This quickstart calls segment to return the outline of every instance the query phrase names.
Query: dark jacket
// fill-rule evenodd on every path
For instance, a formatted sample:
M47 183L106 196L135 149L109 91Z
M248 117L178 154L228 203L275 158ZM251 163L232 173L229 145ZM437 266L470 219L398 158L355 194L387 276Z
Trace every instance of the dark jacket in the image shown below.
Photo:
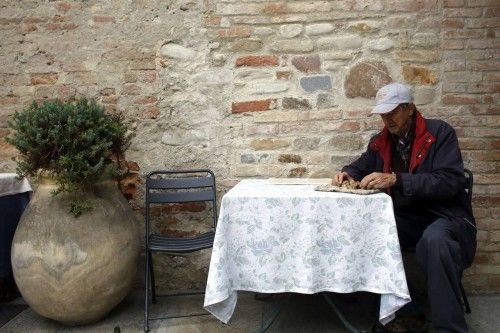
M418 111L415 114L415 131L410 160L410 170L406 173L400 173L398 184L388 190L389 195L393 191L400 191L403 196L410 198L414 203L414 211L429 212L435 215L448 217L458 223L469 224L475 224L470 203L464 190L464 177L463 162L456 134L453 128L444 121L431 119L424 119ZM391 142L389 130L385 127L379 134L372 138L366 151L355 161L342 169L355 179L359 181L365 176L373 172L383 172L388 173L392 172L391 165ZM470 229L474 234L474 250L475 248L475 226L466 225L464 232Z

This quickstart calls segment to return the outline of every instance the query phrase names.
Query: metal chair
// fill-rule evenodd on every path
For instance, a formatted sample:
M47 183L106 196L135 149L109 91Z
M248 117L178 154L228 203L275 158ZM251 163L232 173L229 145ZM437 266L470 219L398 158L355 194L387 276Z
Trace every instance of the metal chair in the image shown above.
M199 314L171 317L153 318L149 318L149 289L151 281L151 289L152 303L156 303L156 295L152 253L154 251L176 254L177 253L187 253L209 248L213 246L217 219L216 190L215 177L213 172L209 170L189 170L187 171L154 171L148 174L146 181L146 212L145 216L146 234L145 232L146 250L145 281L145 307L144 330L149 332L149 321L153 320L174 318L194 316ZM186 203L189 202L212 202L213 221L211 230L193 237L172 237L155 234L150 227L151 214L150 206L154 204L177 203ZM183 293L174 295L188 295L193 293Z

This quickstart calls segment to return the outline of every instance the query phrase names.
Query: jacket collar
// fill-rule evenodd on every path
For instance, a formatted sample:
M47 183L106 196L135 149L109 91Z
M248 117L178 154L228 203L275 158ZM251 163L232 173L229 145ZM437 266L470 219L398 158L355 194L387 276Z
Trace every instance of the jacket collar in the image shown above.
M410 173L414 171L426 155L429 149L436 140L434 136L427 130L425 120L419 112L415 110L415 134L413 142L410 163ZM379 153L383 161L383 172L388 173L392 172L391 165L391 152L390 133L386 126L384 127L377 137L370 143L369 147L373 150Z

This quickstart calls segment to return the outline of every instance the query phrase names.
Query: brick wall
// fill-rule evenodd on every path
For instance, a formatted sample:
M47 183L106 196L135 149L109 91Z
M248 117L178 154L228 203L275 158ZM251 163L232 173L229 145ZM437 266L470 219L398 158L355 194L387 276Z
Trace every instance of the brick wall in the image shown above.
M96 97L111 112L123 112L136 135L127 156L137 173L128 180L128 194L139 213L142 202L141 176L153 169L209 167L215 171L222 194L243 177L328 177L363 151L370 136L381 127L378 117L367 118L377 88L390 81L404 82L412 87L417 106L424 116L445 119L457 129L466 167L475 173L474 209L478 222L478 252L474 266L466 272L464 282L469 290L484 292L500 291L499 155L499 100L500 85L499 62L500 4L494 0L403 0L273 1L253 0L155 1L56 1L39 4L11 0L0 3L0 171L14 170L10 157L16 154L2 139L10 133L6 123L8 116L34 99L67 98L77 95ZM176 232L183 212L192 208L179 207L158 213L167 219L169 232ZM163 268L171 264L206 269L207 262L177 257L163 263ZM201 273L188 282L191 287L203 283Z

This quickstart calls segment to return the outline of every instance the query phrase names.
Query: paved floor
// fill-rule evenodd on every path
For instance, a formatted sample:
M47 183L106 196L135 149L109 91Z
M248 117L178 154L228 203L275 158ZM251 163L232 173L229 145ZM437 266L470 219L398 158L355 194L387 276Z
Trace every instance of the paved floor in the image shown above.
M178 333L205 332L209 333L226 332L244 333L249 332L258 332L266 318L275 309L277 304L282 304L282 310L267 332L313 333L318 332L348 332L331 310L322 296L313 295L284 294L275 296L271 301L256 301L253 293L241 292L238 301L235 313L228 325L224 325L211 316L204 316L152 321L150 325L151 332ZM28 308L0 328L0 332L115 332L118 326L121 332L141 332L143 323L143 293L135 292L128 297L104 319L92 325L76 327L65 327L53 321L40 317ZM495 333L500 331L500 295L491 295L487 296L469 296L473 313L466 316L471 333ZM376 298L366 292L346 295L334 295L337 304L344 308L344 314L354 326L361 330L369 330L376 317ZM200 295L163 298L152 309L152 316L176 315L199 312L204 298ZM19 299L11 303L0 305L5 306L22 303Z

